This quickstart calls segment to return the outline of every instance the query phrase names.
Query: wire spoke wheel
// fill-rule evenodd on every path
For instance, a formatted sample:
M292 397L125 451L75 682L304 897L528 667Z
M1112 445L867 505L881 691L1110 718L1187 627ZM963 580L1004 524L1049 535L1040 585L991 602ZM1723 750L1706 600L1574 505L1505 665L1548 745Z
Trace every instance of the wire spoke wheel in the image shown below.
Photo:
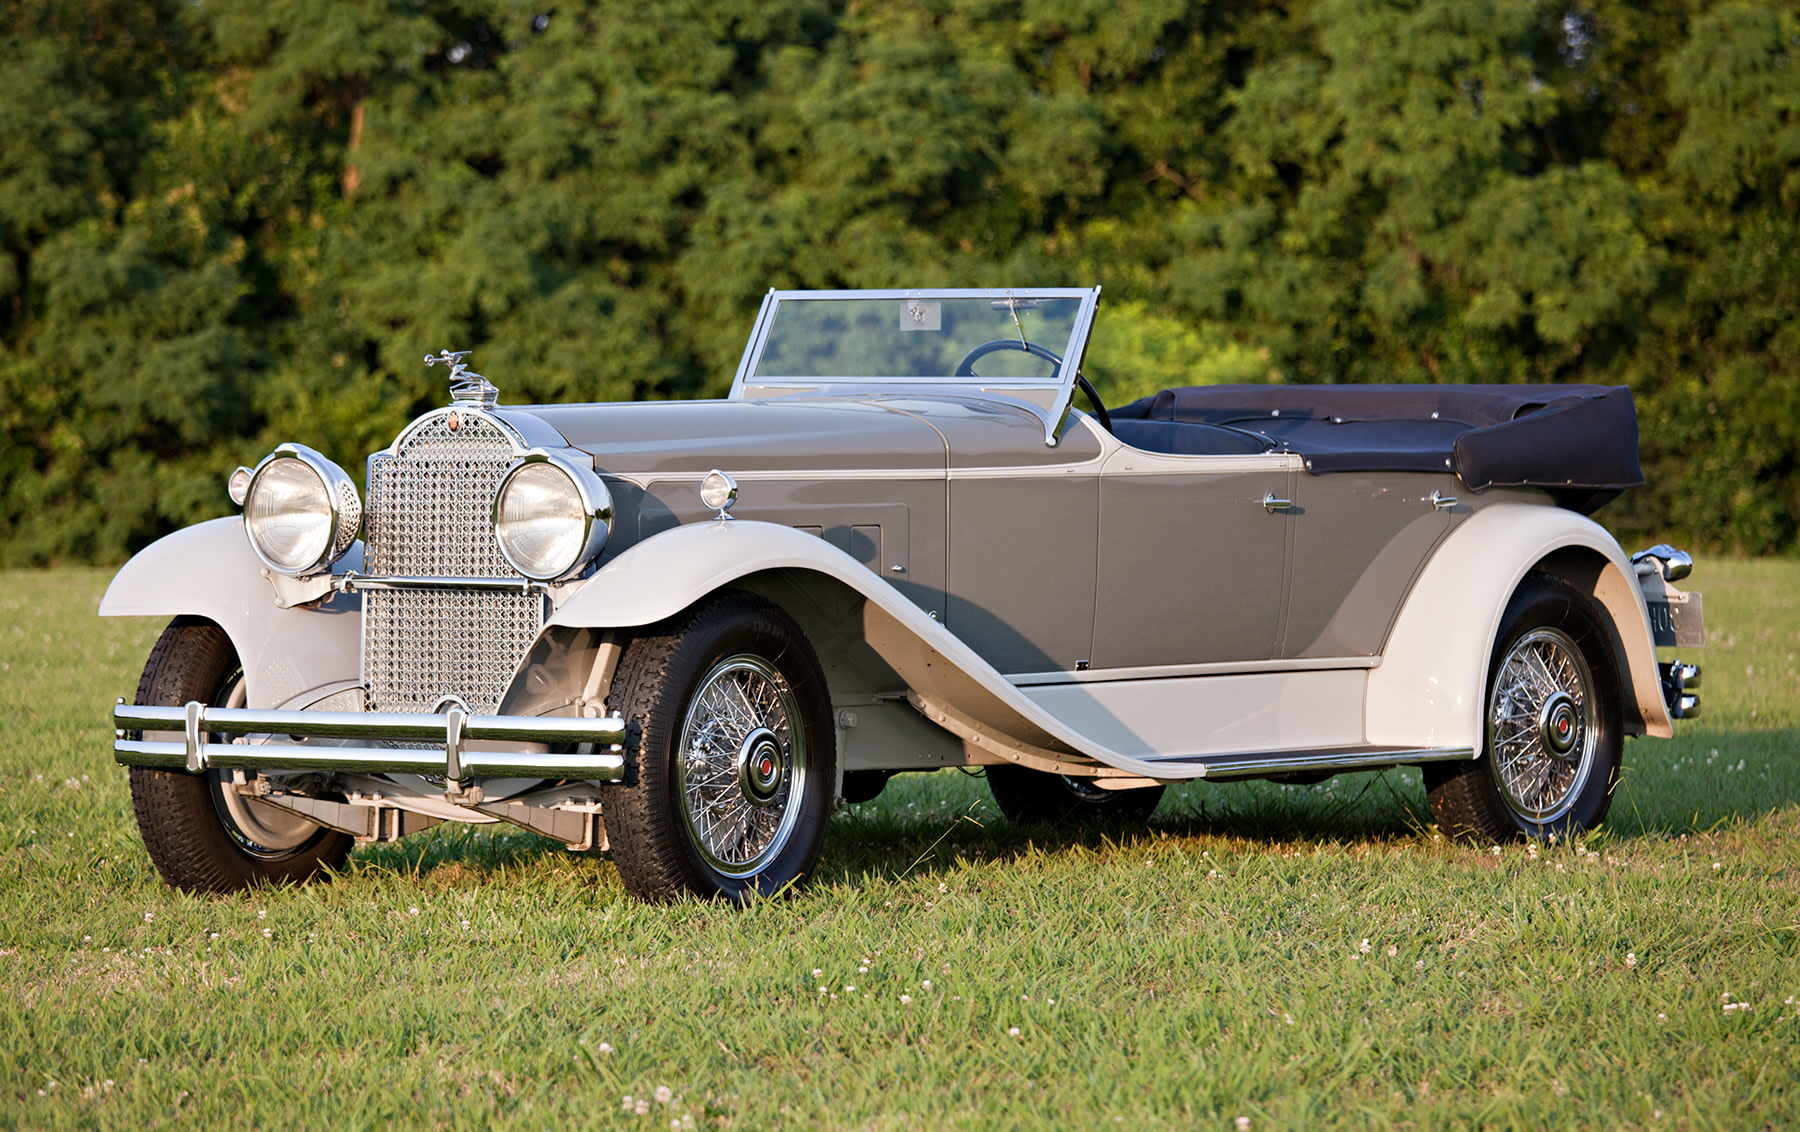
M741 653L721 660L703 677L689 703L676 762L679 796L689 838L706 862L724 876L753 876L780 854L795 826L808 769L803 731L794 725L801 715L798 700L779 672L761 657Z
M693 896L741 901L786 891L810 873L819 854L837 780L835 735L828 686L816 655L799 626L781 607L753 594L724 590L636 637L627 645L608 697L627 725L627 781L608 790L604 817L615 863L627 890L640 898L661 901Z
M1493 687L1488 716L1488 736L1503 800L1514 812L1533 824L1551 824L1569 811L1592 770L1598 734L1593 675L1574 641L1557 628L1538 628L1517 640L1503 658Z
M327 830L302 816L249 798L235 790L232 771L208 770L205 776L222 828L245 855L266 861L278 861L293 857L309 849L326 835ZM234 671L212 701L213 705L233 708L244 707L247 701L245 682L240 668ZM229 742L229 737L209 733L206 741L217 743Z
M1505 610L1491 655L1485 699L1483 756L1476 760L1425 764L1422 773L1434 814L1446 835L1491 845L1524 836L1538 838L1596 828L1605 818L1621 764L1625 729L1623 699L1630 685L1616 653L1608 614L1591 596L1562 578L1534 573L1521 582Z

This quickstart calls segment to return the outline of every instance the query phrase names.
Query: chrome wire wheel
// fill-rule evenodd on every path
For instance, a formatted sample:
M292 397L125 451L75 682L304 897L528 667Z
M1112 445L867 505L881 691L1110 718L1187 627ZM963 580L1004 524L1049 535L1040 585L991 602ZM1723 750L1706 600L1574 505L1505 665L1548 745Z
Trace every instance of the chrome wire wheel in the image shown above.
M724 876L741 879L759 873L781 854L794 830L806 791L809 766L799 701L780 672L762 657L737 653L718 662L700 680L685 712L675 764L678 803L689 839L706 864Z
M1540 627L1517 639L1500 662L1489 699L1487 738L1501 800L1519 817L1537 826L1553 824L1568 814L1581 795L1595 766L1599 735L1594 676L1575 641L1559 629Z
M259 802L240 793L233 787L231 771L209 770L206 775L209 791L224 831L244 854L265 861L280 861L304 852L328 832L321 826L295 813ZM217 706L240 708L247 702L246 687L241 670L233 673L214 701ZM208 735L207 742L229 742L225 736Z

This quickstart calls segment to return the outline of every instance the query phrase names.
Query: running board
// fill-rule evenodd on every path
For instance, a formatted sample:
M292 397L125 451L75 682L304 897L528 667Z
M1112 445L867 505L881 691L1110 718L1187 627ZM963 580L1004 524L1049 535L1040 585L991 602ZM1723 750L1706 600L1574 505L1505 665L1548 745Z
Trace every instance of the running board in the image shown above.
M1473 748L1398 748L1383 746L1352 746L1345 747L1201 756L1174 756L1145 760L1197 769L1195 777L1224 779L1296 772L1341 771L1417 763L1473 759L1475 755Z

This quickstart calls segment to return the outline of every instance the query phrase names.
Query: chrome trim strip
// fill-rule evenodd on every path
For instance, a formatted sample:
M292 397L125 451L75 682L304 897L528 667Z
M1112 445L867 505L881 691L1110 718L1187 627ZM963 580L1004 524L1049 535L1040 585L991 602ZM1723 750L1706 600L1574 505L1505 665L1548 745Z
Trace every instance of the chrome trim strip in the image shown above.
M1161 764L1183 763L1199 766L1201 778L1231 778L1273 773L1352 770L1357 768L1473 759L1475 750L1469 747L1416 749L1377 747L1353 747L1329 749L1263 752L1224 756L1176 756L1154 757L1144 760Z
M236 735L269 733L325 737L418 740L444 739L447 734L447 715L426 713L379 713L278 710L200 707L199 730ZM586 742L616 744L624 742L624 721L616 716L593 719L557 716L500 716L469 714L462 731L464 739L537 742ZM127 730L181 731L185 726L188 707L121 704L114 707L114 727Z
M488 589L527 593L544 593L547 589L547 583L521 577L514 578L494 577L446 577L365 575L350 572L333 576L333 587L339 592L347 593L362 590L401 590L414 589L433 590Z
M1157 666L1130 667L1009 674L1004 678L1017 688L1076 683L1098 683L1147 680L1195 676L1272 674L1289 672L1372 669L1380 666L1380 656L1352 657L1296 658Z
M459 710L447 714L326 712L212 708L193 702L180 707L118 703L114 706L115 758L120 764L184 769L197 773L209 768L354 771L365 773L445 774L448 778L521 777L568 778L615 782L624 779L624 756L613 750L582 753L480 751L464 749L463 743L474 740L583 744L617 747L625 740L625 725L620 717L584 718L463 715ZM444 744L439 749L315 746L287 743L212 743L199 741L206 732L378 740L428 740ZM176 732L183 736L178 742L124 738L128 731Z

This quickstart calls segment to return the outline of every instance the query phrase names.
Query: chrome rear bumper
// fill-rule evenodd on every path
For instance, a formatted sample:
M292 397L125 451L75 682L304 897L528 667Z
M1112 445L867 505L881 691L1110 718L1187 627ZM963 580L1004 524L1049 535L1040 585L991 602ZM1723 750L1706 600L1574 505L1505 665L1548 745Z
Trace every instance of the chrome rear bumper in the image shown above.
M194 701L182 707L131 705L119 699L114 708L115 760L124 765L184 769L194 774L210 769L347 771L368 774L410 773L442 776L451 781L512 777L618 782L624 777L624 722L616 717L597 718L492 716L466 714L454 708L443 714L417 714L266 710L209 707ZM472 740L604 747L589 753L523 752L464 749ZM442 747L416 749L274 741L243 742L245 736L339 740L432 742ZM181 740L129 738L132 732L176 732ZM239 736L236 742L211 741L216 736Z

